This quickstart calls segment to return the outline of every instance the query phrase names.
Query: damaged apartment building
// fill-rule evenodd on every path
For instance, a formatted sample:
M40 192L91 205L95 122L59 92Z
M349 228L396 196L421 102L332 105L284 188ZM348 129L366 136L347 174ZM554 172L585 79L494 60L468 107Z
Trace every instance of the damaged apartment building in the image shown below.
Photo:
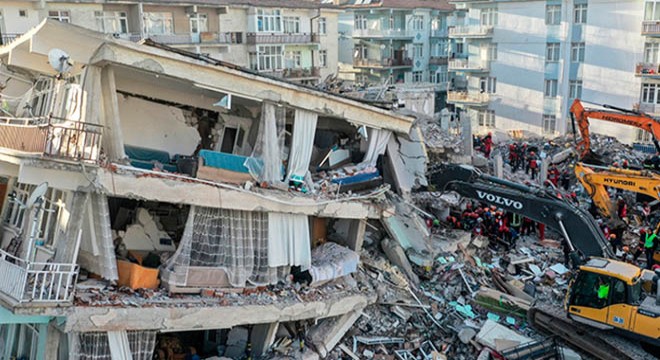
M414 118L248 70L151 41L135 43L65 23L47 20L0 49L0 112L0 197L2 228L0 255L0 359L123 359L180 358L193 350L205 356L261 356L280 333L296 334L303 323L333 318L357 318L361 310L375 299L374 289L350 276L358 269L359 255L368 221L392 215L395 196L407 196L413 186L424 185L425 149Z

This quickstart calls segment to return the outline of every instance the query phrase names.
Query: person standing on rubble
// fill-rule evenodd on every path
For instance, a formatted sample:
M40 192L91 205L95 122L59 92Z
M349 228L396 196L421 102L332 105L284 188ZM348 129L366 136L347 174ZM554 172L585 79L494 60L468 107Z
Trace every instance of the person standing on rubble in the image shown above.
M512 169L512 172L515 173L518 169L519 165L518 156L518 145L515 143L513 143L509 145L509 162Z
M626 221L627 223L627 205L625 201L622 197L619 197L617 203L617 214L620 219Z
M651 270L653 267L654 261L653 259L655 251L658 245L657 236L655 231L651 232L650 229L648 230L645 237L644 249L646 256L647 265L647 269Z
M570 184L570 176L568 170L564 170L561 174L559 178L559 181L562 188L566 191L568 191Z
M531 173L531 176L530 174L532 180L535 180L538 172L538 160L536 156L535 152L531 151L529 155L528 166Z
M548 170L547 179L553 184L555 188L558 187L560 177L560 173L556 165L552 165L550 169Z
M492 150L492 143L493 145L492 136L492 132L489 132L482 140L483 147L483 151L486 158L489 158Z
M647 201L643 202L641 209L642 220L644 225L648 225L651 212L651 208Z

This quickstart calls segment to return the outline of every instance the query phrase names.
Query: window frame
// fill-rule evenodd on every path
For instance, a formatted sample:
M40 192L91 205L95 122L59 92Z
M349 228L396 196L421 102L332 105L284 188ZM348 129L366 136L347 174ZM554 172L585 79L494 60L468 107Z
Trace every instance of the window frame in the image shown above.
M327 58L328 60L327 54L327 50L319 50L319 67L325 68L328 66L327 63Z
M51 19L62 22L66 23L70 23L71 21L71 14L69 10L48 10L48 18Z
M317 24L317 28L318 34L322 35L326 35L327 33L327 21L326 17L320 17Z
M557 98L558 82L556 79L547 79L545 80L544 81L544 97L549 98Z
M546 43L546 62L558 62L560 57L561 51L561 43L557 42L550 42Z
M411 20L412 26L412 30L419 31L424 30L424 16L420 15L413 15Z
M481 9L480 16L480 25L483 26L496 26L498 22L498 15L497 8L493 7L489 8L485 8Z
M169 35L174 34L174 15L170 12L145 12L145 25L146 33L150 35ZM161 31L157 32L150 31L155 28L156 22L161 22ZM150 22L155 22L151 27L149 24ZM155 18L157 19L152 19L152 17Z
M561 23L561 5L551 4L553 5L546 5L546 13L545 24L548 25L560 25Z
M121 34L125 34L129 33L129 25L127 13L122 11L94 11L97 27L100 32L113 34L117 33ZM117 24L122 31L108 31L106 26L108 21L114 22L112 23L113 30ZM114 23L116 20L116 24Z
M299 16L283 16L282 19L282 32L288 34L300 34L301 32L301 21ZM293 29L290 28L292 27Z
M569 98L572 99L579 99L582 97L582 93L583 81L581 80L570 80L569 83Z
M645 1L644 6L644 21L660 21L660 1Z
M660 43L652 42L645 42L644 47L644 62L648 64L656 64L660 63Z
M283 47L280 45L258 45L256 54L257 66L257 71L278 71L284 69L284 60Z
M571 45L571 62L577 63L581 63L584 62L586 49L586 46L584 42L572 42Z
M275 9L259 8L256 12L257 32L262 33L281 33L283 30L282 15L280 9Z
M366 16L362 14L355 14L354 21L354 26L356 30L367 30L368 28L368 20Z
M423 82L424 76L424 71L412 71L412 74L411 79L413 83L419 83Z
M574 4L574 16L573 20L575 24L586 24L587 22L587 14L588 4L584 3L585 4Z
M495 128L495 114L494 110L486 109L488 110L483 110L478 112L477 114L477 118L478 124L480 127L491 128Z
M542 117L542 132L545 134L553 134L556 132L557 120L557 116L554 114L543 114Z
M498 44L496 43L492 43L488 45L487 50L487 60L490 61L496 61L498 56L497 57L498 49Z
M423 50L423 44L413 44L412 47L412 54L414 59L422 58L424 57Z

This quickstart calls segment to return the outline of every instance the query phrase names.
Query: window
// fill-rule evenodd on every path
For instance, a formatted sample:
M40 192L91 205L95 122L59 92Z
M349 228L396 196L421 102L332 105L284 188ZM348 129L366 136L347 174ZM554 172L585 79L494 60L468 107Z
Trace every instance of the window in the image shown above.
M543 132L547 134L552 134L555 132L556 126L556 116L554 115L549 115L545 114L547 115L543 115Z
M27 10L19 10L19 17L27 17Z
M364 45L359 45L355 47L355 57L361 59L367 59L368 57L368 46Z
M257 58L258 70L263 71L272 71L282 69L282 46L258 46L257 53Z
M56 20L61 22L70 23L70 15L69 11L53 10L52 10L48 12L48 18L51 19Z
M585 52L585 43L581 42L579 43L572 43L571 46L571 61L574 62L584 62Z
M489 44L487 50L487 59L488 61L492 61L497 60L497 48L498 50L497 44Z
M367 20L366 16L362 15L355 15L355 29L360 30L366 30L367 28Z
M126 12L100 11L96 11L95 16L98 30L105 33L128 33L128 20Z
M617 304L627 304L626 291L626 287L625 283L621 280L617 279L611 279L612 283L612 289L610 301L610 305Z
M483 93L487 93L492 94L496 93L496 78L492 77L483 77L481 78L480 79L480 91Z
M642 103L653 104L660 103L660 99L657 95L660 89L660 84L650 84L642 84L642 94L641 101Z
M281 22L282 22L280 10L272 9L257 9L257 32L282 32L282 27Z
M422 82L423 80L423 71L415 71L413 72L412 73L412 81L415 83Z
M483 127L494 128L495 126L495 117L494 110L483 110L485 111L480 111L478 114L478 125Z
M327 34L327 22L325 17L321 17L318 21L318 33L323 35L326 34Z
M417 59L418 58L422 58L423 56L423 45L421 44L413 44L413 58Z
M431 29L434 31L438 31L443 29L443 27L442 18L433 18L431 22Z
M544 87L544 96L547 97L556 97L557 95L557 80L545 80Z
M607 306L607 299L598 299L598 289L600 284L609 284L609 278L592 272L580 272L575 283L574 290L572 294L573 299L572 303L576 306L581 306L601 309Z
M319 53L319 63L320 67L327 67L327 50L320 50Z
M395 20L394 16L390 16L388 22L388 29L395 29Z
M207 32L208 30L208 23L207 14L201 14L195 13L197 14L192 14L190 17L189 24L190 22L191 33L196 34L198 34L202 32Z
M413 16L412 18L412 22L413 30L423 30L424 28L424 17L422 16Z
M145 23L147 34L159 35L160 34L172 34L174 30L173 27L173 18L171 13L161 12L149 12L145 14Z
M45 196L43 205L44 211L40 214L39 225L40 231L36 241L38 245L54 246L56 237L56 231L61 223L60 218L66 216L64 223L68 222L68 212L65 211L66 197L66 192L50 188L49 188Z
M659 21L660 19L660 1L647 1L645 4L645 9L644 20L647 21Z
M561 16L561 5L547 5L546 8L546 25L558 25L560 24Z
M579 24L585 24L587 20L587 4L576 4L574 7L574 23Z
M455 44L456 46L456 54L462 55L464 52L464 43L462 42L457 41Z
M659 56L660 44L658 43L645 43L644 54L644 60L646 63L653 64L657 64L659 62Z
M449 74L448 75L447 67L445 66L440 66L436 72L431 74L430 78L430 82L438 84L447 83Z
M283 17L283 28L285 33L300 33L300 18L298 17Z
M53 89L53 79L46 77L40 77L37 81L33 89L29 105L29 111L31 116L47 116L51 111L51 106L53 99L54 92Z
M580 80L571 80L569 83L569 97L572 99L581 98L582 96L582 81Z
M285 54L285 68L289 69L300 68L301 68L301 57L302 59L301 51L287 51Z
M448 44L446 40L441 40L436 43L432 44L432 51L431 56L438 57L446 56L447 52L447 44Z
M547 43L546 46L546 61L551 62L556 62L559 60L560 50L560 43Z
M641 129L636 129L636 142L647 143L651 143L652 139L651 133L645 130Z
M11 193L15 194L15 200L10 200L8 205L5 211L4 222L9 225L16 228L22 228L25 214L25 208L21 204L25 204L30 194L37 186L20 183L16 183Z
M481 10L481 13L480 22L482 26L493 26L497 25L497 17L498 17L496 8L485 8Z

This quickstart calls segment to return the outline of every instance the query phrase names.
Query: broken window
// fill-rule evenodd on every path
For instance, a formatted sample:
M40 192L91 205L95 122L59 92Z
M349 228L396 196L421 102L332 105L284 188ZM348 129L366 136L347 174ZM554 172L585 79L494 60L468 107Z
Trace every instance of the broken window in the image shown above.
M147 34L151 35L155 35L172 34L174 31L173 18L172 13L164 12L145 12L145 25Z

